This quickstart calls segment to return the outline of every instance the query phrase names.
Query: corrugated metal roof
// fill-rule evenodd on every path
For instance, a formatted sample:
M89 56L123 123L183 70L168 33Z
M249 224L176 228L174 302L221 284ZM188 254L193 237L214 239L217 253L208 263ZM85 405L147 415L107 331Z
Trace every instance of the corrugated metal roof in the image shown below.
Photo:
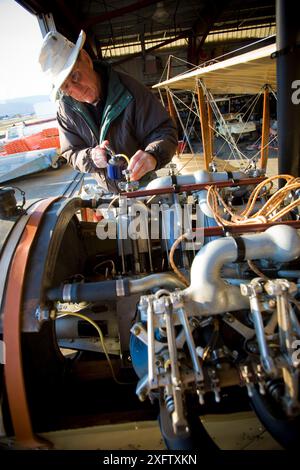
M276 24L271 25L270 24L260 27L243 27L237 28L224 31L224 29L215 31L207 36L205 43L218 42L225 43L232 40L251 39L257 39L276 34ZM119 57L137 53L138 52L142 52L142 46L138 36L130 42L104 46L102 52L104 58ZM161 47L160 50L168 50L187 46L187 39L183 38ZM167 39L175 38L176 35L165 37L165 36L154 39L145 40L145 49L158 45Z
M240 39L249 39L262 38L277 34L276 33L276 24L267 25L260 27L250 28L248 27L228 30L224 31L225 30L219 30L215 31L207 36L205 43L214 42L219 42L226 43L224 42Z
M104 58L116 57L128 55L143 51L142 50L141 42L134 41L125 45L121 44L116 46L107 46L102 52ZM161 47L160 50L168 50L181 47L186 47L187 43L186 39L183 38ZM145 47L147 48L155 46L159 44L165 40L165 38L161 38L161 39L149 41L145 41Z

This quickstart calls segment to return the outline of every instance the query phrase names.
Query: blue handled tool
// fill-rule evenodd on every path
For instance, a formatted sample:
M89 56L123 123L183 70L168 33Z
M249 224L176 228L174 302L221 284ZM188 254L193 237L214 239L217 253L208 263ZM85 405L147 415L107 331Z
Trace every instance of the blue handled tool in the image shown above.
M107 144L105 147L110 158L108 162L107 171L107 173L108 177L112 180L121 180L122 178L122 171L124 170L125 166L124 161L121 156L115 154L113 150Z

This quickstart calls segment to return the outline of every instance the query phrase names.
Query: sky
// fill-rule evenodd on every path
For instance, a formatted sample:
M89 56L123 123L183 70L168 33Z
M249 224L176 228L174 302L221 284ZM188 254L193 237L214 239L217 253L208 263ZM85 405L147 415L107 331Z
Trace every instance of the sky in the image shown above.
M0 101L4 101L12 98L39 95L49 95L49 85L47 81L43 76L38 63L38 58L43 38L39 26L37 18L26 10L13 0L0 0Z

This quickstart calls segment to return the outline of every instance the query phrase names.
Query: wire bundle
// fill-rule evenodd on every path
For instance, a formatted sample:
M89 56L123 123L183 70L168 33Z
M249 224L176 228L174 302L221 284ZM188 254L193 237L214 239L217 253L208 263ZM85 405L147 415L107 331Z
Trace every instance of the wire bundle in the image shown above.
M300 178L296 178L290 175L276 175L268 178L262 182L253 190L243 211L239 213L235 213L232 208L225 202L217 188L213 186L208 187L207 202L213 214L215 219L220 226L231 226L239 224L251 224L275 222L285 216L294 208L300 205L300 198L297 198L283 207L284 203L289 195L290 197L293 191L300 189ZM277 190L266 202L260 209L253 213L252 212L258 198L262 196L261 191L266 192L265 188L267 185L271 185L266 191L269 192L273 184L273 180L285 179L286 183L283 187ZM228 220L221 215L218 207L222 206L224 211L230 215L231 220Z

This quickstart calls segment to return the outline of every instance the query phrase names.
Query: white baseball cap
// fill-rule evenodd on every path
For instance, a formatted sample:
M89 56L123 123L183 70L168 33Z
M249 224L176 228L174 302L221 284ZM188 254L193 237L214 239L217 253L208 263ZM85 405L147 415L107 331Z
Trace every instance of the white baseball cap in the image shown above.
M78 38L76 44L73 43L57 31L52 31L48 32L43 41L43 42L39 57L39 62L42 70L49 79L52 87L50 95L54 102L58 98L57 94L59 89L70 73L74 66L80 51L84 44L86 37L85 31L81 30Z

